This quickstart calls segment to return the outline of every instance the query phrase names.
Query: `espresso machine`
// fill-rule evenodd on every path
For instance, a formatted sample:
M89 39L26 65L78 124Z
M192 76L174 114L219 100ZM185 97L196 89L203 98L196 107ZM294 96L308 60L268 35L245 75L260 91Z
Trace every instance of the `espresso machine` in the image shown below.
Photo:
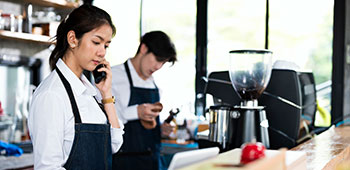
M219 143L222 150L226 150L241 147L242 144L247 142L258 141L264 144L266 148L270 147L268 128L269 126L264 106L259 106L257 98L258 99L265 89L270 79L272 67L272 52L267 50L235 50L229 52L230 62L229 77L231 82L225 83L232 85L235 91L226 91L228 92L237 93L239 97L237 105L214 105L209 108L209 129L208 140L211 142ZM223 84L226 82L218 82Z

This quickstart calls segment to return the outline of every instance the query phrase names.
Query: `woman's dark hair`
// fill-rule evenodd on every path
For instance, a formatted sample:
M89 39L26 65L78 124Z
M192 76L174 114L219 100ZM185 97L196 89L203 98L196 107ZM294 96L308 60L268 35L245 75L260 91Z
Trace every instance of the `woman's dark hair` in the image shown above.
M50 56L49 63L52 71L56 68L56 63L58 59L63 57L67 50L69 46L67 39L67 35L70 30L73 30L77 39L81 39L84 34L88 32L105 24L111 25L113 36L114 36L116 32L115 26L113 24L110 15L105 11L97 7L88 4L84 4L77 8L72 11L65 19L61 21L60 25L58 26L57 33L55 37L56 45Z
M172 62L173 65L176 60L177 60L176 55L176 50L174 45L171 40L164 32L160 31L152 31L143 35L139 47L137 51L137 53L139 53L141 44L145 44L148 48L148 53L151 52L156 56L157 61L163 62L162 61Z

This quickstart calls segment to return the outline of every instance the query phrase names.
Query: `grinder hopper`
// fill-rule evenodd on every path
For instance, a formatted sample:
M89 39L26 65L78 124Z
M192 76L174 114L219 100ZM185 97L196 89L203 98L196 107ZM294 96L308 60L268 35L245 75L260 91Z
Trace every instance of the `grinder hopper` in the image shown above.
M257 100L262 93L265 89L270 79L272 68L272 52L267 50L237 50L233 51L230 51L230 68L229 73L231 82L235 90L238 95L242 100L240 106L235 106L235 109L242 117L238 120L240 125L241 132L236 136L236 140L240 139L238 143L241 144L248 142L251 142L255 140L262 142L265 146L265 147L269 148L268 123L266 118L266 114L263 106L258 106Z

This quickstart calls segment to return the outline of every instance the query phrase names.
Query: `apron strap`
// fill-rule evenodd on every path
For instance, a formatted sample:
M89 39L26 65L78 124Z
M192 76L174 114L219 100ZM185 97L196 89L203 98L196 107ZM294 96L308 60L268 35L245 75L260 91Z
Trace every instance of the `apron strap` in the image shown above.
M107 121L107 124L110 124L108 118L107 114L104 108L103 104L99 103L94 95L93 99L94 98L96 102L99 106L100 108L103 112L106 117Z
M133 85L133 81L132 80L130 70L127 62L128 60L124 62L125 69L128 77L129 82L131 87L135 87ZM155 82L153 82L156 90L157 88L158 90L157 84L156 86Z
M75 123L82 123L80 116L80 114L77 106L76 101L73 94L71 87L69 83L57 67L56 66L56 71L58 74L68 94L70 101L73 112L75 119Z
M131 76L129 67L127 62L128 60L124 62L125 69L128 77L129 82L131 87L133 87L133 82Z

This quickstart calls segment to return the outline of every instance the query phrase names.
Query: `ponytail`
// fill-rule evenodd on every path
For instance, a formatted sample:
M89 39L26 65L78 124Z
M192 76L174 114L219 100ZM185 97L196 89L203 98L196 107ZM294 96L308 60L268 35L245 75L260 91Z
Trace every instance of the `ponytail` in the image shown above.
M66 36L68 32L64 31L67 30L63 27L65 27L65 20L63 20L59 25L57 31L57 33L54 39L55 41L56 39L56 45L50 56L49 61L50 66L51 70L54 70L56 67L56 62L57 64L58 59L63 57L65 53L68 48L67 36Z

